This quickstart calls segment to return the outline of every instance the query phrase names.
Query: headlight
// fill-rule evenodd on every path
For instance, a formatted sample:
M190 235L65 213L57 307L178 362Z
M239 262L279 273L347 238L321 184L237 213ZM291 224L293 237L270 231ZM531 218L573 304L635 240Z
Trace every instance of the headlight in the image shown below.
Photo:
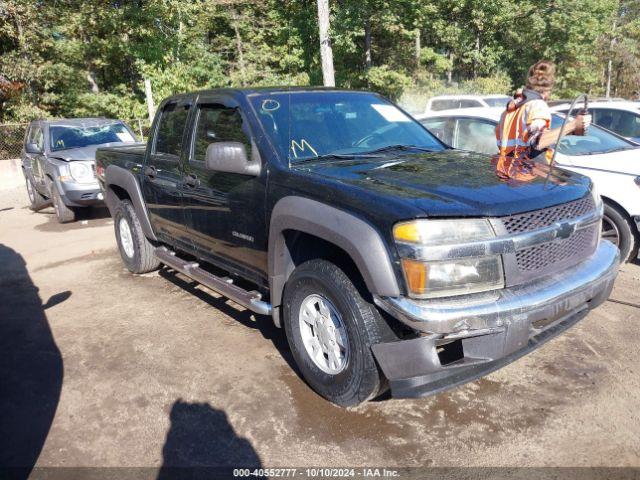
M504 277L501 256L495 255L485 257L440 261L421 261L408 258L402 258L402 265L410 296L417 298L432 298L483 292L504 287ZM461 220L420 220L397 224L394 229L394 236L397 242L418 246L453 245L459 243L486 240L496 236L488 221L481 219L463 219Z
M95 177L92 169L90 164L76 161L77 162L71 162L69 165L71 175L76 182L81 183L91 183L95 182Z

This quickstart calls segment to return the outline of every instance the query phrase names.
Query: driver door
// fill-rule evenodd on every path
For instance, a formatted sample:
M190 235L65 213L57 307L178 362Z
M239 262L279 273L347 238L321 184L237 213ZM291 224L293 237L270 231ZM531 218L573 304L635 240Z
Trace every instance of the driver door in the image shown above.
M194 124L189 153L184 170L184 180L181 187L181 193L185 210L187 233L199 256L227 270L238 273L260 283L267 278L267 237L265 221L266 169L257 177L243 174L209 170L205 161L207 147L214 142L239 142L244 144L249 158L260 158L250 127L240 107L233 99L220 96L207 96L199 98L194 115Z

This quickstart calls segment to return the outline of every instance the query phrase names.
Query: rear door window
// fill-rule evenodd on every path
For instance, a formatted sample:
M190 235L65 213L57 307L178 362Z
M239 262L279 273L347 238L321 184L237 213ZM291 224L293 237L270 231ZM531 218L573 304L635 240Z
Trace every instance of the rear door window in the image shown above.
M440 140L447 145L452 146L453 133L455 125L455 119L444 117L438 118L430 118L421 121L422 125Z
M459 108L460 101L456 99L443 99L441 100L436 100L432 101L431 106L431 110L435 111L439 111L451 109Z
M459 118L457 121L457 131L454 148L487 154L494 154L498 152L495 133L495 124L485 120L470 118Z
M481 107L483 106L479 101L471 99L461 99L459 103L459 108L470 108Z
M189 105L181 105L174 102L168 104L163 108L156 134L155 153L179 157L181 153L183 138L189 110Z

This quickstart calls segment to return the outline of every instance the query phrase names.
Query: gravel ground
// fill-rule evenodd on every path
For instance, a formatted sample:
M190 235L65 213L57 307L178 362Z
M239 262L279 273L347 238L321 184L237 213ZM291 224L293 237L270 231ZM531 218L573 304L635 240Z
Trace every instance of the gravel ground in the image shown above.
M0 462L44 466L141 466L152 467L188 465L337 466L640 466L640 361L638 356L640 309L640 265L623 266L611 299L570 330L526 357L482 379L437 396L416 400L381 400L348 410L330 405L308 388L295 372L283 332L273 327L269 318L256 316L165 270L136 277L124 270L115 245L112 221L104 211L95 211L88 220L59 226L50 210L32 214L25 206L26 193L21 189L0 191L0 344L4 353L1 370Z

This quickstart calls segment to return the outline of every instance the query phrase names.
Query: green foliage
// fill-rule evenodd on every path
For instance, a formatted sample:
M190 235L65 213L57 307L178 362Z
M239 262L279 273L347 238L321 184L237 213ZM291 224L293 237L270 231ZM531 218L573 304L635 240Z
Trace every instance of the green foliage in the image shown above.
M404 90L411 85L411 79L403 73L392 70L386 65L378 67L373 67L368 70L366 77L371 89L379 93L392 99L398 99Z
M316 0L217 0L138 0L129 2L68 0L0 0L0 122L21 121L44 116L83 116L100 115L125 118L146 117L144 79L150 79L156 104L170 94L214 87L319 84L321 80ZM528 66L543 57L558 63L556 97L572 96L583 90L593 95L604 95L609 77L612 96L633 96L640 88L640 3L636 0L422 0L331 0L331 37L338 87L369 88L412 105L423 105L430 95L449 93L508 93L524 83ZM2 92L2 81L20 89L18 95Z

